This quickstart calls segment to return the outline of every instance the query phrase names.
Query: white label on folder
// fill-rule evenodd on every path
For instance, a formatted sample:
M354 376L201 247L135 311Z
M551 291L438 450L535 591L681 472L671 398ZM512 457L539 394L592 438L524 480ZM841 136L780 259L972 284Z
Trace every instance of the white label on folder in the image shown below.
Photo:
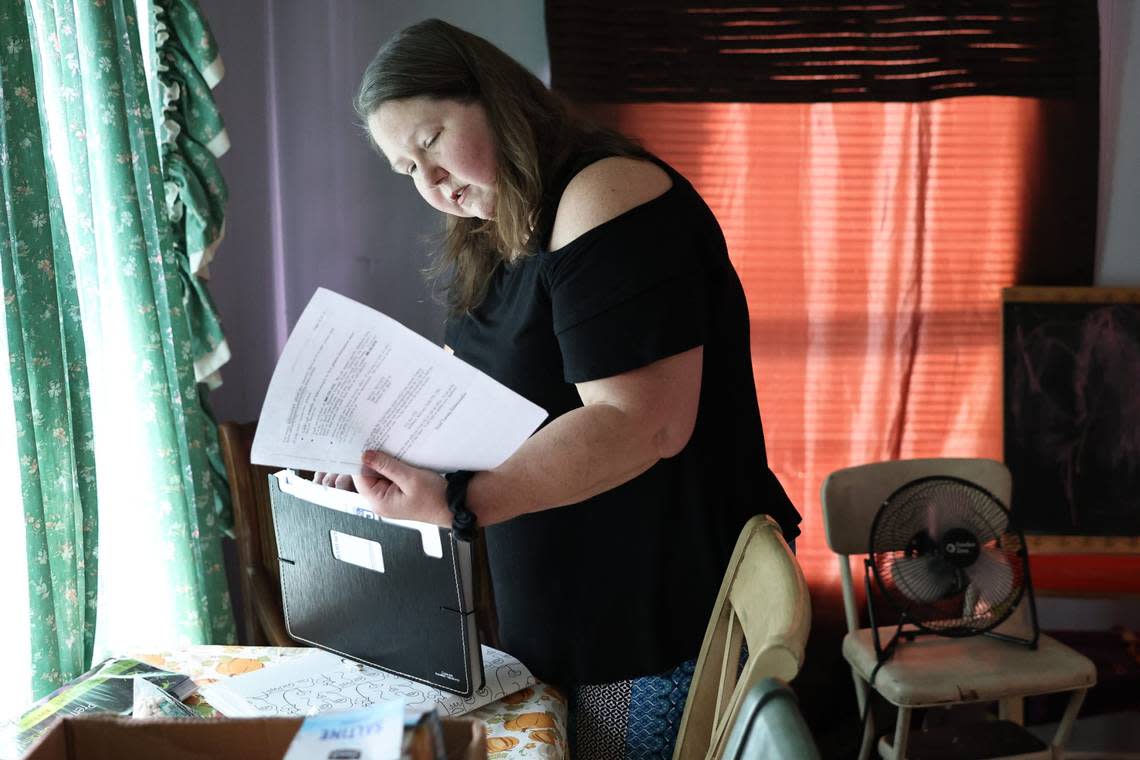
M355 565L378 572L384 573L384 566L381 545L375 541L330 529L330 534L333 556L337 559Z

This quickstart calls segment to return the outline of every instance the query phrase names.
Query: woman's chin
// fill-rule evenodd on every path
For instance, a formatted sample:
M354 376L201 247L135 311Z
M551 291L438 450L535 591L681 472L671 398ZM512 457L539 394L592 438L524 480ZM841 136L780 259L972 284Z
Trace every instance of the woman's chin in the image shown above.
M437 207L437 209L448 215L460 218L472 218L479 219L483 221L494 221L495 217L493 208L489 211L478 205L473 205L469 208L461 206L459 207L443 208Z
M482 197L470 207L470 213L475 217L487 221L493 221L495 217L495 205L493 200L485 197ZM486 201L491 200L490 204Z

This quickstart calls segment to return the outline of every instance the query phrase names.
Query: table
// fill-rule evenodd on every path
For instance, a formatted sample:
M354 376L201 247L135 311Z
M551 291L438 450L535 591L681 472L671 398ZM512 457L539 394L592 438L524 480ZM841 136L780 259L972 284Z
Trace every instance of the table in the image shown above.
M564 695L553 687L540 683L471 712L467 715L482 720L486 726L488 756L490 760L539 759L561 760L569 756L566 740L567 704ZM169 651L153 652L132 652L125 655L164 669L189 675L199 686L258 669L304 653L309 649L302 647L258 647L211 645L196 645ZM199 695L194 694L185 701L202 717L218 717L219 713Z

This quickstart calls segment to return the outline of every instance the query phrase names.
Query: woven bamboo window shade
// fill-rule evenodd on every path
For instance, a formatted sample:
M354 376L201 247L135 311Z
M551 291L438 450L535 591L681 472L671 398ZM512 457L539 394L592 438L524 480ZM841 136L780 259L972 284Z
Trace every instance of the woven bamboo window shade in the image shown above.
M577 102L732 102L915 101L958 95L1014 95L1043 98L1071 97L1082 91L1096 93L1098 69L1097 11L1094 0L906 0L891 2L752 1L730 0L708 3L677 0L550 0L546 3L553 86Z

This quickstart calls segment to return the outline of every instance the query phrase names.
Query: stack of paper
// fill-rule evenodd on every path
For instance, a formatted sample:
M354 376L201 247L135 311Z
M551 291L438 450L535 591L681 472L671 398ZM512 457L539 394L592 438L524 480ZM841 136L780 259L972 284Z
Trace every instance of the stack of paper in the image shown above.
M349 474L362 473L361 454L368 449L382 450L409 464L437 472L493 469L514 453L547 416L544 410L446 351L376 310L323 288L317 290L292 331L273 374L252 446L251 461L255 464Z

